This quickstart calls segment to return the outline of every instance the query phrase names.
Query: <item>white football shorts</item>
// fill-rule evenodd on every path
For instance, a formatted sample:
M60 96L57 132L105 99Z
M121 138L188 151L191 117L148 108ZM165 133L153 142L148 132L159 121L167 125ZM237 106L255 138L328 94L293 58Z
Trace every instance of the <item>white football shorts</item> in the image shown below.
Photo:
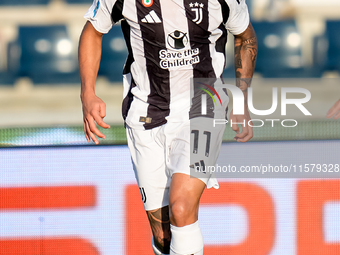
M149 211L169 205L169 189L172 175L175 173L182 173L190 175L203 181L209 188L213 187L217 189L220 187L214 175L205 170L203 166L215 166L216 161L219 153L222 141L225 125L220 125L217 127L213 127L212 119L204 118L196 118L194 120L178 123L167 123L163 125L149 130L133 129L128 126L126 128L128 145L131 155L135 175L140 191L145 210Z

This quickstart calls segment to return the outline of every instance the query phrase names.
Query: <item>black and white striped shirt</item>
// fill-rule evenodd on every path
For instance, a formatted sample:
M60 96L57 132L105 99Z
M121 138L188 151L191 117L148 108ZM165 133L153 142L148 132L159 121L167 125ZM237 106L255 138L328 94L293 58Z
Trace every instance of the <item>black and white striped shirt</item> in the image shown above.
M241 34L249 25L249 15L245 0L94 0L93 4L84 17L91 22L95 29L102 33L107 33L115 22L122 20L121 24L129 52L128 58L123 73L124 94L123 107L123 116L130 127L144 129L149 129L163 124L169 121L183 121L189 119L190 99L190 83L192 78L217 78L221 76L225 63L225 47L227 40L227 30L233 34Z

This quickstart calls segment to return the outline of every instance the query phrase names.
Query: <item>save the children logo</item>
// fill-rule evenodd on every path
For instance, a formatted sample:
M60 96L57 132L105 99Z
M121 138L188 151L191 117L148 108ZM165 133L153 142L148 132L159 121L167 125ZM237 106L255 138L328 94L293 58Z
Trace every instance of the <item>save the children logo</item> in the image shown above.
M165 49L160 50L159 54L160 62L160 67L163 69L168 69L185 67L189 67L200 62L199 53L199 48L194 48L196 49L189 49L177 50L177 51Z
M170 47L174 49L181 49L185 48L189 41L187 35L187 33L181 32L183 31L176 30L168 34L167 41Z

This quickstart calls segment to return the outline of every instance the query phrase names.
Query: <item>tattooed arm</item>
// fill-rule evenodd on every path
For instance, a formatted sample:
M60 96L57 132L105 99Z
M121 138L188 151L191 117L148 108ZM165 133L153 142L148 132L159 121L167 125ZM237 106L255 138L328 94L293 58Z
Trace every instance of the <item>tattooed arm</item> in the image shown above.
M234 123L246 123L242 125L242 131L243 132L239 133L239 128L237 124L232 124L232 129L237 133L234 139L239 142L245 142L251 139L253 135L252 127L248 125L248 121L250 121L250 117L248 109L247 100L247 90L250 86L255 67L257 52L257 43L256 34L250 22L248 28L242 33L238 35L235 35L235 62L236 82L236 86L240 88L243 92L244 96L245 111L244 115L233 115L233 112L231 112L230 120Z
M247 104L247 88L250 87L251 82L253 74L255 67L256 58L257 54L257 41L255 31L250 23L248 27L242 34L235 36L235 61L236 81L236 85L243 91L245 98L245 104Z

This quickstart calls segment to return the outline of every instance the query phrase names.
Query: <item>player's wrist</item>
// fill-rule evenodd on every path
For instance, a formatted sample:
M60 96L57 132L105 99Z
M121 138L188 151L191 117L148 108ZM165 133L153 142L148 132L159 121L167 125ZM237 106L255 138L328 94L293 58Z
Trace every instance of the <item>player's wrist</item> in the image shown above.
M88 98L96 96L95 93L94 89L85 89L81 91L80 96L82 102Z

